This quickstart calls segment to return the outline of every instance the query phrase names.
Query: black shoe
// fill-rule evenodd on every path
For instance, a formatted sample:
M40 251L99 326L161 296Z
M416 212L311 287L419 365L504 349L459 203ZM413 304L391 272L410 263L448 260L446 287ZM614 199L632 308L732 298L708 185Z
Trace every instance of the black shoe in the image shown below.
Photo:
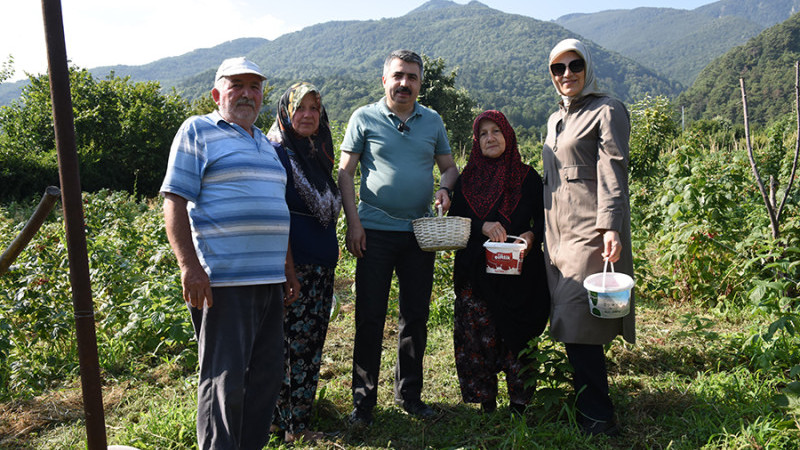
M365 428L371 425L373 421L372 412L368 409L356 407L347 418L351 426L359 428Z
M402 407L407 414L423 419L430 418L436 415L433 409L431 408L419 399L415 399L413 400L396 400L397 405Z
M481 412L484 414L490 414L496 411L497 407L496 401L495 399L491 399L489 400L485 400L480 403L481 407Z
M582 432L587 435L594 436L602 434L611 437L615 437L620 435L620 430L615 421L614 420L606 421L598 421L591 419L585 418L579 422L579 424Z

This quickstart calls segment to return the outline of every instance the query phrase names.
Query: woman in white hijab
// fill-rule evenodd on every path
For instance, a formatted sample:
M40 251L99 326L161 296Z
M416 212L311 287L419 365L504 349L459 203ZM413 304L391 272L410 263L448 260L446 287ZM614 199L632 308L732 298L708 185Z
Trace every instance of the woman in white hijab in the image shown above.
M619 433L609 392L603 345L620 335L633 344L635 339L633 294L631 298L631 311L626 317L618 319L597 318L590 313L587 292L583 287L583 280L590 274L602 272L605 260L614 263L616 271L633 276L630 230L628 176L630 120L627 110L621 102L600 92L597 86L592 59L588 50L579 40L567 39L557 44L550 54L549 69L554 86L562 98L558 110L549 117L547 128L547 136L543 149L543 167L545 220L545 255L551 299L550 329L554 339L564 343L574 374L573 383L577 397L578 423L586 434L603 434L614 435Z

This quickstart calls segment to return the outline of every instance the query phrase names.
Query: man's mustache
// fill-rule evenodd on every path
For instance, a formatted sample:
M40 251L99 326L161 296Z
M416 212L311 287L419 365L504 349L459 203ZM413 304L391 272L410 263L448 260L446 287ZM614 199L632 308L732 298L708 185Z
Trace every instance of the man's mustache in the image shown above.
M401 86L395 90L395 93L401 93L410 94L412 93L409 87Z
M253 99L249 99L243 98L244 99L240 99L236 102L236 106L249 106L253 108L255 108L256 107L255 102Z

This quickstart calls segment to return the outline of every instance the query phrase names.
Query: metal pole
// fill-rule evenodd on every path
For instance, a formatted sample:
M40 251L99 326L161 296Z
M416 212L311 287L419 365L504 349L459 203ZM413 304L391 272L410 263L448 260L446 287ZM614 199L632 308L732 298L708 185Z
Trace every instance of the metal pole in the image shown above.
M49 76L62 197L70 272L78 351L87 435L87 449L92 450L105 450L107 446L96 336L89 271L75 134L62 15L60 0L42 0L45 35L48 56Z

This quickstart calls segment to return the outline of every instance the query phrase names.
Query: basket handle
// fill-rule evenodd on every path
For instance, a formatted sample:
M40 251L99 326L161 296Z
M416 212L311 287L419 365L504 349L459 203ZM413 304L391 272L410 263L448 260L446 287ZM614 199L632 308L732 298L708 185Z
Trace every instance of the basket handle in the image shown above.
M443 217L443 208L441 203L440 202L437 206L438 212L438 217Z
M609 262L611 265L611 272L613 273L615 272L614 268L614 264L609 259L605 259L604 267L603 272L603 290L607 289L606 288L606 281L607 279L606 274Z
M511 238L519 239L525 242L526 248L526 249L529 247L530 243L524 238L519 236L513 235L507 235L507 240ZM491 242L491 239L487 239L486 243L487 243Z

